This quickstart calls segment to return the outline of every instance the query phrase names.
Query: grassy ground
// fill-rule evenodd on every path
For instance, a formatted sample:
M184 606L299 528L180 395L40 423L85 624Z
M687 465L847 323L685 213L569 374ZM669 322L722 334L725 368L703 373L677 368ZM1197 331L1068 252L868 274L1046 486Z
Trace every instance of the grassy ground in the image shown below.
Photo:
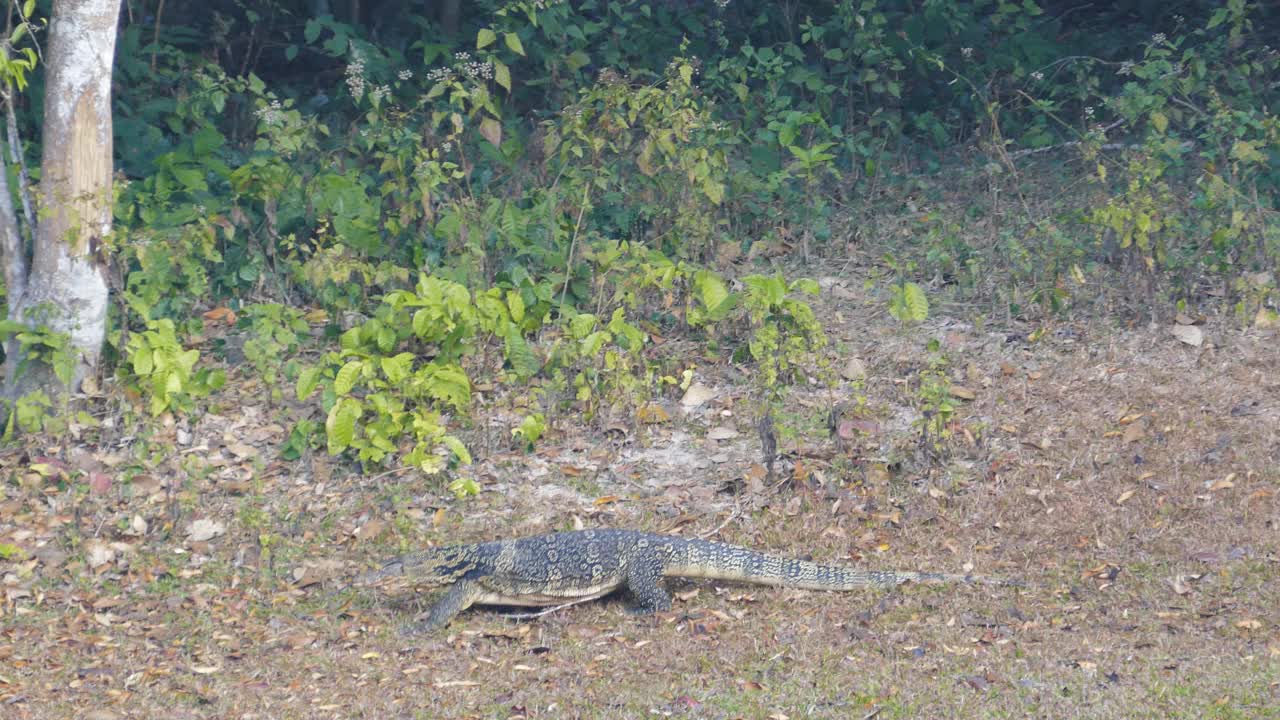
M287 430L253 381L239 382L198 418L68 451L35 448L7 453L0 495L0 578L0 717L11 718L848 718L1277 718L1280 714L1280 364L1275 335L1210 321L1201 348L1181 344L1164 328L1127 330L1096 324L1050 325L1038 342L1025 341L1028 326L978 329L941 307L924 327L905 332L883 313L883 302L833 270L819 302L841 358L859 357L866 368L861 434L839 446L819 432L784 442L783 483L758 480L759 446L747 417L746 390L721 366L699 370L717 398L637 436L585 431L566 422L533 454L491 452L475 469L484 493L457 503L431 479L354 476L322 455L287 464L275 456ZM910 585L895 593L825 593L676 582L676 608L653 618L633 618L616 602L589 603L519 624L484 610L468 611L443 634L403 639L395 629L422 607L417 600L344 587L350 574L407 546L496 538L583 526L614 526L702 535L784 554L867 567L971 572L1022 578L1028 587ZM920 447L911 428L919 403L912 384L930 337L941 341L952 377L976 396L961 402L943 451ZM856 394L850 387L796 396L785 420L792 427L820 427L831 405ZM706 439L707 429L733 425L741 435L722 441ZM63 469L82 471L87 482L59 482Z

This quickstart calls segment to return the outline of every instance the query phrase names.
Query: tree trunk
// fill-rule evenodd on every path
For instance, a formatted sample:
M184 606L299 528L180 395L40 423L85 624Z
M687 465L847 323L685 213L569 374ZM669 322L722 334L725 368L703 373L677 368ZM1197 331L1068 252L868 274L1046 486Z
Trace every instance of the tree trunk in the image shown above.
M68 334L79 356L73 386L77 386L86 373L96 367L105 334L108 293L104 240L112 227L112 158L111 78L120 0L54 0L46 55L47 75L44 105L42 172L39 193L42 210L35 238L30 275L21 297L10 297L10 318ZM36 366L16 378L17 352L11 346L6 363L6 395L11 399L41 388L55 398L74 388L59 387L49 368Z
M444 0L440 6L440 21L446 37L451 39L456 37L459 31L461 8L461 0Z

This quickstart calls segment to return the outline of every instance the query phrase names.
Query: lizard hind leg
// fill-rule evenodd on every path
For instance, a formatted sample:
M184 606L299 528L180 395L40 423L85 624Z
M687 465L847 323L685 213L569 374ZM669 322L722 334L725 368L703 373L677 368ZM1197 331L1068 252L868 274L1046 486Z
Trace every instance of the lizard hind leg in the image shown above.
M673 599L665 588L661 564L655 558L632 563L629 567L625 583L627 594L632 601L628 611L636 615L646 615L671 609Z

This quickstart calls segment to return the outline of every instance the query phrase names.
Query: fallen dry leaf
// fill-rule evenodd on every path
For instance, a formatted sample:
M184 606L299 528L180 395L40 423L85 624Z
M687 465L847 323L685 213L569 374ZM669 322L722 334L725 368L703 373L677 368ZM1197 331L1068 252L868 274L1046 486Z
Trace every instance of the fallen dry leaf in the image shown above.
M384 521L377 519L372 519L354 532L356 540L362 542L377 539L387 529L387 525Z
M111 476L101 472L94 471L89 473L89 483L90 491L95 494L104 494L110 490L112 484L112 480Z
M1181 342L1192 347L1198 347L1202 345L1203 341L1203 332L1199 327L1192 325L1174 325L1170 330L1174 337Z
M196 520L192 523L188 530L189 539L194 542L204 542L221 535L225 533L226 529L225 524L206 518Z
M86 562L89 564L90 568L95 569L114 561L116 554L115 550L105 543L98 540L93 540L86 543L85 552Z
M1136 442L1145 437L1145 429L1143 425L1138 423L1134 423L1127 426L1123 434L1122 439L1126 444Z
M637 410L637 420L643 424L660 424L669 422L671 418L669 413L660 405L656 403L646 403Z
M233 326L237 320L237 314L229 308L220 306L203 313L203 318L212 322L222 322L229 326Z
M850 381L866 378L866 369L864 364L857 356L852 356L841 369L841 376Z
M707 435L708 439L715 440L729 440L739 437L740 433L735 428L728 426L717 426L708 431Z
M1199 580L1203 576L1199 574L1179 574L1169 579L1169 583L1177 595L1187 595L1191 590L1191 584Z
M692 408L699 407L715 397L716 392L699 382L695 382L688 389L680 401L681 405L687 408Z
M1234 478L1236 477L1235 473L1231 473L1224 478L1210 484L1208 488L1211 492L1235 487Z

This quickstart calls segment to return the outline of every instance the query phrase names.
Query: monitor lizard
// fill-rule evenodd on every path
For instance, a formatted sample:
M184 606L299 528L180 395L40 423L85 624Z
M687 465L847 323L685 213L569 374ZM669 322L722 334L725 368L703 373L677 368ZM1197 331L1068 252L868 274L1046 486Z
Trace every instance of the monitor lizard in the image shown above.
M447 625L456 615L474 604L546 607L597 599L616 590L626 590L632 601L631 613L644 614L668 610L673 602L661 579L665 577L704 578L800 589L843 591L872 587L888 588L911 581L976 582L1017 585L1017 582L964 575L853 569L770 555L730 544L622 529L597 529L549 534L483 543L440 547L399 557L361 578L362 585L372 585L397 576L416 586L432 588L451 586L429 611L425 620L406 629L410 632L430 631Z

